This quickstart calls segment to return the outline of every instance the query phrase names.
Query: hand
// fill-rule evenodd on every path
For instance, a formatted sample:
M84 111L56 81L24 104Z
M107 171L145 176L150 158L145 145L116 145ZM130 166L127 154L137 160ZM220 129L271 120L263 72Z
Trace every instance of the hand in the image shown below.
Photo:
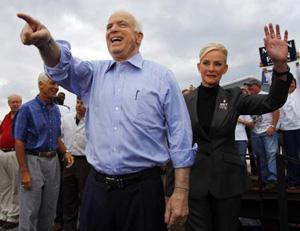
M270 126L266 131L266 132L269 137L273 136L276 130L275 127Z
M277 65L278 69L276 68L275 70L279 72L283 72L287 70L286 68L287 66L288 48L287 44L288 38L288 31L285 31L284 35L284 39L282 40L280 33L280 29L279 25L276 25L276 31L274 31L273 25L270 23L269 25L264 27L265 34L264 43L268 54L274 64L274 69Z
M245 121L241 119L238 119L238 123L243 124L241 125L245 125Z
M21 171L21 186L25 189L30 190L32 186L32 179L30 174L28 170L24 170L26 171Z
M68 152L66 152L64 156L65 159L67 164L66 167L67 168L71 167L73 165L74 161L74 157Z
M48 43L51 39L51 37L50 33L46 27L38 21L30 16L30 15L20 13L16 15L25 21L26 21L26 25L24 26L20 35L22 43L25 45L34 45L37 47L39 47L43 45Z
M166 201L165 221L165 223L171 225L185 222L188 214L188 193L189 192L184 189L175 188L175 189L171 197L167 200Z

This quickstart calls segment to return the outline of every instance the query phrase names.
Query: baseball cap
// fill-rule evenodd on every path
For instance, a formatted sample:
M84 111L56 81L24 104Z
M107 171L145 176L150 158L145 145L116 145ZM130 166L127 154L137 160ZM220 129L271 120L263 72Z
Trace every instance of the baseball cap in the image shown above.
M259 79L253 78L249 78L245 83L244 81L244 85L255 85L253 84L260 86L261 86L261 81L257 80Z

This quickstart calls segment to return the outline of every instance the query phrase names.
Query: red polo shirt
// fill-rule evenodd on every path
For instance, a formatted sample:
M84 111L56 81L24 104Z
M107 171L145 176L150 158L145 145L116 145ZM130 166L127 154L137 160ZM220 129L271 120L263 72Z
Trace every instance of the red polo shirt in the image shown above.
M14 148L15 146L14 137L13 139L12 132L12 123L13 121L11 117L11 112L9 112L4 118L4 119L1 124L0 129L0 149L5 148Z

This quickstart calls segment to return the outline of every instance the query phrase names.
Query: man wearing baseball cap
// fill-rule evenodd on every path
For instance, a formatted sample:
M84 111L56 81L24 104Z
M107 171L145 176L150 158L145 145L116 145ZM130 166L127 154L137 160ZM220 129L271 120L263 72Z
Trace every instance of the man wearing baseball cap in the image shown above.
M279 111L277 110L273 112L260 115L256 115L252 116L254 122L254 126L251 132L251 139L253 154L260 157L260 169L263 182L265 185L265 189L273 189L276 185L277 180L276 161L276 154L278 150L278 138L276 130L277 123L279 119ZM248 90L251 95L268 94L261 90L261 82L255 78L251 78L243 84L246 85Z

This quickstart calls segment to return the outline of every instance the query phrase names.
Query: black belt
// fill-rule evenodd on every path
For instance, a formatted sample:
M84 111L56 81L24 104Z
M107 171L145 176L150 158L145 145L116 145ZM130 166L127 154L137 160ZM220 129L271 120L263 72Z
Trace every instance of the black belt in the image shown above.
M41 151L29 150L24 151L27 153L25 154L32 155L42 157L51 158L55 157L57 154L57 152L55 151Z
M1 148L1 151L6 152L16 151L15 150L15 148Z
M105 184L113 188L117 188L119 189L127 187L129 185L140 182L144 179L152 177L160 177L160 167L153 167L148 169L140 171L141 172L122 175L113 175L115 176L110 175L106 175L98 172L93 168L92 167L91 172L94 176L96 180L97 181Z
M78 156L80 155L76 156L78 155L71 155L75 158L73 159L86 159L86 156L82 155Z

